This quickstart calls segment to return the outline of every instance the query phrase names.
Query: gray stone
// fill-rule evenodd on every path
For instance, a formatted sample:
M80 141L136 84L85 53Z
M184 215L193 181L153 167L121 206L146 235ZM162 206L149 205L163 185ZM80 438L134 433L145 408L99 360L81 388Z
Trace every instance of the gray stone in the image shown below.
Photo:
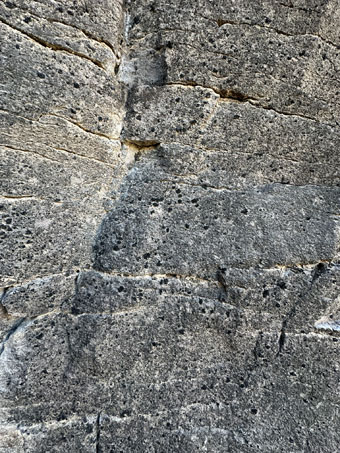
M339 210L340 195L339 124L340 15L336 0L197 1L129 0L72 2L15 0L0 3L1 52L0 151L1 155L0 194L1 219L0 230L0 452L132 452L336 452L340 441L339 394L340 269Z

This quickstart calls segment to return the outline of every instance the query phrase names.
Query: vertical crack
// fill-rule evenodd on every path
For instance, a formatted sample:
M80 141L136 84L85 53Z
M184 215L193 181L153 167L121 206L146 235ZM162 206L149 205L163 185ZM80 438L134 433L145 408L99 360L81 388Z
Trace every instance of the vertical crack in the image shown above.
M286 338L286 331L288 322L291 320L296 313L296 308L294 305L282 322L282 324L278 340L278 348L277 352L276 357L280 355L282 352L285 346Z
M285 343L286 338L286 334L285 332L286 328L287 320L282 321L282 325L278 341L278 350L277 355L279 355L283 350Z
M101 452L100 443L100 439L101 429L100 425L101 421L101 413L99 412L96 419L96 453L100 453Z

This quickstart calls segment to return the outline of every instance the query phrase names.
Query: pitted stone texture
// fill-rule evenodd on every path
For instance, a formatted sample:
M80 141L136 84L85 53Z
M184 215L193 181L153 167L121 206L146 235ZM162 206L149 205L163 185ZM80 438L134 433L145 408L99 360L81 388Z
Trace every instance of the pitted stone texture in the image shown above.
M231 1L213 2L207 1L191 3L181 2L170 6L161 0L152 4L131 1L129 11L129 36L132 50L128 59L130 67L134 63L136 80L144 79L148 83L144 67L145 54L153 49L159 53L159 69L166 83L189 83L214 88L223 93L252 100L261 106L289 114L295 114L338 125L339 95L337 76L340 62L338 50L339 42L339 32L335 31L339 18L335 1L331 2L320 1L314 6L269 1L265 2L256 1L240 6ZM149 15L141 14L142 9L149 10ZM154 70L149 83L154 81Z
M4 69L1 74L1 82L4 86L0 108L13 114L33 120L49 115L59 116L79 125L90 132L102 134L112 138L118 138L120 130L119 113L123 96L120 87L113 77L89 61L78 56L53 50L41 45L2 22L0 28L3 36L2 53ZM96 80L95 86L91 83ZM96 106L96 109L90 108Z
M69 420L65 420L61 419L50 423L38 423L29 427L25 426L18 429L16 425L11 426L3 433L0 431L2 438L3 451L10 451L14 453L19 453L29 451L38 453L42 453L47 451L56 453L64 449L68 451L80 451L86 453L92 453L96 447L96 441L97 437L96 428L96 416L91 416L87 417L73 417Z
M95 4L67 5L63 2L20 2L2 2L0 7L2 36L1 57L3 63L1 107L1 133L0 150L2 162L0 192L2 221L1 240L1 286L8 287L32 280L66 272L76 272L79 268L91 266L92 241L101 218L106 210L111 190L111 183L120 159L120 133L125 99L124 88L117 80L114 69L120 50L121 4L118 0L105 16L99 17L109 5L99 4L94 14ZM99 26L114 20L111 25L103 28ZM106 43L108 33L112 36Z
M42 201L25 197L21 199L10 199L2 200L0 205L4 223L1 232L1 241L7 246L0 249L3 286L11 287L23 281L66 271L78 270L81 266L89 266L91 262L91 249L93 236L98 220L98 212L88 212L87 202L56 202ZM9 219L13 220L10 225L5 222Z
M121 189L121 195L114 208L104 220L96 245L96 268L107 271L114 270L119 272L181 274L213 278L219 267L230 266L242 267L287 265L315 263L321 260L332 260L337 252L338 241L336 217L339 198L339 189L314 186L293 187L289 185L273 184L242 190L235 190L182 181L178 176L175 161L162 149L142 156L137 162ZM129 224L124 220L129 217ZM172 162L169 169L168 161Z
M3 307L5 307L8 317L16 317L18 318L27 316L34 317L56 310L61 310L66 301L73 298L75 290L75 284L78 274L63 274L43 277L32 280L25 284L7 290L3 296L1 302Z
M94 51L93 46L105 48L105 44L119 51L121 43L122 15L122 0L110 1L106 0L99 2L92 0L85 2L67 2L63 0L45 0L33 3L29 0L4 1L0 9L3 19L16 26L20 29L38 37L52 44L60 44L68 46L72 49L77 50L77 41L75 37L81 36L88 53ZM86 43L84 37L88 38Z
M1 152L5 169L1 177L1 209L7 208L1 224L1 261L4 287L0 291L0 386L1 452L195 452L336 452L339 444L339 287L339 101L339 9L336 1L314 0L271 1L125 1L120 1L82 2L17 0L1 3L2 61Z
M2 407L10 423L20 419L22 427L13 431L20 438L30 432L32 445L64 445L57 433L63 431L68 442L79 442L78 430L87 428L81 442L90 442L96 428L101 451L139 451L141 446L151 451L204 451L205 445L210 445L211 451L223 451L223 445L228 444L231 451L252 451L258 447L267 452L273 451L271 440L277 437L277 451L284 450L287 441L292 452L304 451L312 441L317 448L332 451L339 440L337 410L339 399L337 388L339 365L337 358L338 338L312 331L311 321L325 310L329 299L335 296L338 286L330 283L339 276L334 267L329 267L316 279L315 269L232 270L224 272L225 289L217 283L170 277L139 277L109 276L94 272L82 274L77 282L77 296L68 308L72 314L59 314L40 316L33 321L24 322L5 344L1 359L8 363L8 369L3 368L0 376ZM284 343L280 339L278 325L287 318ZM329 388L334 389L331 402L328 397ZM296 420L289 415L292 409L297 416ZM299 302L293 301L299 291ZM242 284L246 287L241 298ZM49 362L44 369L40 364ZM311 441L310 430L315 433Z
M207 182L216 180L216 173L220 172L220 185L241 187L274 182L299 185L314 184L339 185L339 158L336 150L340 142L340 136L337 128L296 116L281 115L271 110L264 110L246 102L242 103L221 99L211 90L198 87L169 86L167 87L143 87L133 90L130 99L133 106L128 112L123 131L123 136L126 140L138 143L172 143L189 145L192 150L189 155L188 148L182 148L183 152L178 151L178 156L183 155L182 159L185 163L189 160L193 161L194 169L193 173L201 171L198 163L205 159L215 160L216 164L211 169L207 169ZM173 153L174 145L163 154ZM176 158L177 168L182 165Z
M310 1L298 0L277 2L270 0L261 1L257 0L250 3L246 0L242 0L236 3L232 0L221 0L217 2L212 0L201 0L191 3L180 1L170 4L164 0L158 0L150 4L146 1L129 0L129 41L143 38L147 31L155 33L165 29L193 31L203 35L209 26L217 28L223 26L223 22L244 23L271 28L288 35L313 33L328 36L329 40L339 45L339 30L335 27L339 19L336 0L314 0Z
M0 115L1 123L6 131L1 137L1 145L6 147L37 154L39 156L62 162L67 161L68 157L78 162L77 156L112 165L116 164L120 146L119 140L111 140L98 134L91 134L84 130L76 124L71 123L65 119L49 115L42 117L37 121L29 120L9 113L1 112ZM22 142L24 136L24 147Z

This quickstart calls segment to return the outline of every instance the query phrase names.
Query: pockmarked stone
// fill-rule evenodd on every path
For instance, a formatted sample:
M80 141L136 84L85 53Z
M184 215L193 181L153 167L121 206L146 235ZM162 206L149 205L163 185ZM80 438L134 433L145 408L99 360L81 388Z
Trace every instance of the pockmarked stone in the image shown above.
M340 238L339 78L340 14L337 0L194 1L126 0L73 2L12 0L0 3L0 86L0 453L223 452L312 452L333 453L339 450Z

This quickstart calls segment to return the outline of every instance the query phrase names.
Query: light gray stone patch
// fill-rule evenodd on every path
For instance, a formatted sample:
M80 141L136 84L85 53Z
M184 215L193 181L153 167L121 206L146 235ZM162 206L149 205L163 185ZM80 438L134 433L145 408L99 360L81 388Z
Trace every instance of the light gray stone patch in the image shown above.
M339 199L339 6L336 0L195 1L129 0L72 2L13 0L0 4L1 52L1 153L4 170L0 178L1 231L0 348L0 452L194 452L336 452L339 444Z
M71 270L78 269L82 266L88 267L91 262L91 239L103 212L88 211L88 206L86 202L56 202L37 199L33 197L0 199L2 219L1 240L1 286L7 287L26 280Z
M1 145L18 150L24 148L24 150L48 158L57 162L66 162L70 156L75 161L77 156L89 159L100 162L113 166L117 163L121 145L119 140L111 140L103 136L83 130L79 125L70 122L64 119L51 115L47 115L42 117L37 121L30 120L16 115L5 112L0 112L0 121L3 126L3 130L1 134Z
M92 197L98 198L103 197L108 188L108 182L113 173L113 169L101 162L94 160L82 158L78 155L62 151L55 152L63 162L49 158L42 157L38 154L4 147L0 147L0 155L4 165L1 171L1 189L0 196L8 199L35 198L45 200L52 200L58 203L77 200L83 201Z
M1 22L0 29L4 37L2 45L2 62L4 69L1 74L2 96L0 108L14 114L30 119L37 120L45 115L53 115L61 117L91 132L100 134L112 138L118 138L120 130L119 126L123 97L122 90L113 77L91 63L77 56L54 51L38 44L26 36L6 25ZM96 79L96 89L92 90L92 79Z
M206 171L206 181L209 185L218 178L226 182L218 185L242 187L248 183L257 184L275 182L301 185L322 183L328 185L339 184L339 166L337 149L340 138L337 128L297 116L283 115L271 110L262 109L248 102L233 102L227 99L221 99L212 90L188 86L168 86L166 87L143 87L132 91L131 100L133 107L128 113L124 126L123 137L127 140L138 143L149 142L170 144L169 151L176 148L171 143L190 145L193 153L182 152L184 161L195 158L194 168L198 168L198 162L202 162L202 155L208 155L207 159L213 161L215 155L218 165L212 166L200 175L203 180Z
M133 106L127 112L122 133L122 138L134 143L161 142L181 141L181 137L185 136L187 141L192 141L200 136L198 132L203 124L213 115L217 107L217 103L218 95L212 91L199 87L192 89L180 86L178 87L165 86L161 87L146 87L142 86L130 90L129 95L129 105ZM167 114L163 115L166 110Z
M148 49L143 48L135 52L131 51L128 55L123 57L118 76L120 81L130 87L146 84L149 85L162 85L166 80L166 76L167 68L165 60L165 55L163 47L157 44L157 37L154 41L154 47L152 46Z
M270 1L266 6L266 16L261 19L259 14L263 7L258 1L250 8L256 16L257 23L251 18L251 14L244 19L228 18L228 13L239 10L233 5L226 5L227 14L223 11L224 19L218 15L209 19L209 12L202 14L202 10L197 10L197 5L184 5L179 17L174 15L175 24L171 24L171 7L170 11L170 24L165 25L163 14L168 9L162 2L158 2L157 31L149 28L144 28L146 24L136 10L135 5L131 6L131 37L134 29L145 29L141 38L137 31L136 39L131 41L130 54L134 63L135 79L151 84L155 82L153 77L148 82L144 72L144 52L158 51L159 57L159 70L166 82L193 84L214 88L232 97L253 99L258 105L288 114L294 114L336 124L339 99L337 76L339 68L338 44L335 37L335 44L325 30L325 38L319 32L319 19L329 30L335 18L328 15L335 5L321 5L317 12L318 22L314 20L312 28L299 8L287 8L285 4L275 5ZM303 23L295 31L290 32L288 25L284 31L272 24L272 17L267 8L273 9L273 17L277 17L275 9L279 8L284 26L288 16L290 25L294 22L290 16L299 17ZM310 6L305 7L306 13L310 12ZM213 6L209 4L208 11Z
M314 325L316 329L320 330L321 332L324 331L328 333L336 333L340 332L340 301L338 295L335 299L331 299L331 303L328 304L324 312L322 317L317 320ZM333 284L336 283L336 280L333 280Z
M243 0L236 3L232 0L224 0L217 2L206 0L199 1L192 3L185 2L170 4L163 0L159 0L150 5L147 1L131 0L129 4L129 38L130 42L141 39L148 33L170 29L194 32L198 35L203 35L207 29L218 29L228 22L238 24L243 23L265 27L272 28L283 34L290 34L295 35L320 32L339 45L339 32L336 28L338 16L336 1L318 0L314 1L274 2L270 0L262 1L258 0L250 2Z
M12 27L25 34L33 40L42 45L57 51L68 52L92 61L96 65L104 69L114 73L119 61L108 44L94 40L83 31L62 23L53 22L28 13L19 9L15 9L15 13L3 3L0 7L1 20Z
M326 156L322 156L322 151L317 156L317 144L304 144L297 141L295 149L283 142L281 149L273 139L271 143L262 142L263 148L258 151L254 150L256 143L244 139L236 140L236 129L234 139L231 133L225 132L225 141L220 140L213 149L208 147L208 139L204 139L205 144L199 144L194 147L180 144L162 144L156 153L150 153L149 157L153 165L159 173L159 178L165 181L170 179L180 184L202 186L218 189L243 189L255 186L274 183L279 184L300 185L319 185L336 186L338 182L338 166L328 165L327 156L328 147L325 151ZM314 159L312 153L315 153L315 163L309 161ZM324 143L321 137L319 143ZM228 145L228 140L233 143ZM234 147L239 149L234 152ZM210 137L214 136L209 132ZM301 149L296 149L299 145Z
M62 0L52 1L46 0L32 3L30 0L17 0L12 2L7 0L2 7L2 14L15 20L25 14L23 27L27 25L33 27L37 18L50 22L51 31L56 32L61 25L74 28L81 31L90 38L119 51L121 43L122 13L122 0L97 2L92 0L85 3L66 3ZM57 35L52 38L56 39Z
M183 40L175 39L170 34L166 36L165 41L175 42L170 49L166 49L166 61L168 66L167 77L168 82L193 82L203 86L214 87L221 91L232 91L234 95L254 99L258 104L288 114L295 114L337 124L337 107L339 103L336 80L339 66L338 49L315 36L285 37L270 31L255 28L247 25L239 26L232 24L223 26L218 32L208 33L203 43L198 45L194 34L191 39L183 35ZM186 54L186 60L182 60L182 54Z
M16 453L22 453L26 451L31 451L43 453L47 449L51 452L57 452L59 448L69 449L72 451L81 451L85 453L92 453L96 447L97 438L96 427L96 415L91 415L82 417L73 417L69 420L61 420L48 423L38 423L30 427L24 426L8 425L2 428L1 431L4 447L10 451Z

